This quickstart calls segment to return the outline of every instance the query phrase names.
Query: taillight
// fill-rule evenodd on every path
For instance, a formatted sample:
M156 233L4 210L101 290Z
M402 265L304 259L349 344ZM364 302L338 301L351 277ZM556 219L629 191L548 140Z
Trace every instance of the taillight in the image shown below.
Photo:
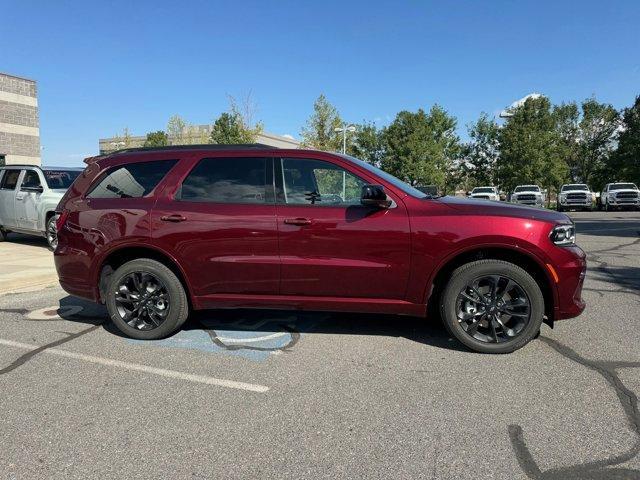
M65 209L59 215L56 221L56 228L58 232L61 231L62 228L66 222L67 219L69 214L69 211Z

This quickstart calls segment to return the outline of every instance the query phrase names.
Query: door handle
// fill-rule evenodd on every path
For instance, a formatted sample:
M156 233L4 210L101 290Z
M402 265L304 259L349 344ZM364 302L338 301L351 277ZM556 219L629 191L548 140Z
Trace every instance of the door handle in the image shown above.
M186 220L186 217L183 216L178 214L174 214L170 215L167 215L163 216L162 215L160 219L163 221L170 222L181 222Z
M15 197L16 200L22 200L24 199L24 195L22 194L17 194Z
M293 225L302 226L311 225L311 220L306 218L290 218L284 220L284 223L289 225Z

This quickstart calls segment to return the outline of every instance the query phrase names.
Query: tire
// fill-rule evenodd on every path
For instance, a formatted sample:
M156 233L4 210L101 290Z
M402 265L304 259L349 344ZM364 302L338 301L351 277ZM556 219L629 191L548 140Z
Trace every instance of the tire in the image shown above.
M559 212L563 212L563 208L562 206L558 204L557 207L557 211Z
M60 215L52 215L46 223L45 232L46 239L49 247L52 251L56 249L58 241L57 234L56 222L59 216Z
M0 242L2 242L6 240L7 238L7 233L0 225Z
M119 267L111 276L106 294L106 306L111 319L116 327L125 335L134 339L149 340L164 338L178 331L189 316L189 304L185 289L180 281L173 271L158 261L143 258L130 261ZM123 318L124 307L134 311L135 305L131 302L116 301L116 297L122 298L126 296L133 298L135 289L134 278L138 278L138 285L148 285L140 290L150 295L142 309L148 312L154 310L157 315L156 303L153 296L155 292L167 292L163 299L158 299L158 302L166 302L166 315L159 325L146 329L143 324L153 324L151 317L152 313L143 313L137 315L141 325L132 325ZM127 294L122 294L121 286L123 283L131 286L131 290L126 290ZM155 286L163 286L151 292L147 289ZM130 322L137 322L134 318Z
M604 205L604 210L605 212L609 212L611 210L609 205L608 202L605 202Z
M441 296L440 311L443 322L448 332L467 347L475 352L500 354L512 352L521 348L535 338L542 325L545 308L543 295L537 282L522 268L516 265L502 260L487 259L468 263L456 269L453 273ZM498 285L512 282L516 285L509 291L505 285L505 292L499 294L498 298L504 300L505 295L509 296L508 302L516 302L508 292L520 292L522 300L528 300L528 318L519 319L525 315L521 313L506 320L501 316L503 322L514 327L504 327L495 320L493 324L498 328L489 328L492 321L488 321L489 327L480 326L487 321L487 316L480 316L480 321L464 324L471 329L470 324L475 327L474 335L482 336L481 327L493 333L493 337L497 340L496 330L501 331L505 338L500 341L482 340L474 337L462 326L465 321L458 318L461 304L470 304L460 296L467 286L480 278L490 278L499 277ZM515 333L511 338L506 331L511 331ZM524 306L507 308L526 308ZM462 315L470 314L462 311ZM476 292L483 293L479 288Z

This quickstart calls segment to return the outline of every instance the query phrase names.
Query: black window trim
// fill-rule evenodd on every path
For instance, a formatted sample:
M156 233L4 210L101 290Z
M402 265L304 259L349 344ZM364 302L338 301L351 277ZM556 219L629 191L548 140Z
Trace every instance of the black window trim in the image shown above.
M156 190L179 163L179 158L168 158L166 159L154 159L132 162L126 162L115 165L109 166L97 177L86 191L82 197L83 199L92 200L129 200L133 198L147 198L152 196ZM123 167L129 165L157 162L161 162L164 161L172 161L174 163L148 194L140 197L90 197L90 195L97 187L114 169Z
M286 203L284 191L284 185L282 164L284 160L297 160L322 162L330 164L337 168L342 169L364 183L366 185L371 183L366 179L349 169L325 159L306 157L286 156L288 157L274 157L274 173L275 179L276 201L277 205L281 206L296 207L325 208L340 208L345 209L357 207L368 208L358 204L353 205L319 204L292 204Z
M209 156L200 158L186 174L182 179L180 184L173 198L174 201L183 202L191 204L222 205L235 205L274 206L276 195L275 191L274 168L274 158L260 155L248 156ZM264 196L265 200L263 203L249 202L224 202L201 199L190 200L182 198L182 186L191 173L205 160L239 159L240 158L265 159L265 171Z

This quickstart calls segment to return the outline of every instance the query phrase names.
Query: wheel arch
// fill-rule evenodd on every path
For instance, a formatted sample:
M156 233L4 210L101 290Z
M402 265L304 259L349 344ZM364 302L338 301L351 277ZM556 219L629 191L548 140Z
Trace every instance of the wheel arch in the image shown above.
M469 262L484 259L491 259L507 261L523 268L530 274L539 285L543 295L545 306L545 322L553 328L554 308L556 301L556 294L550 274L544 267L544 263L530 253L523 250L506 246L493 246L491 247L479 247L466 250L455 254L444 261L432 277L427 300L427 306L432 314L438 307L438 301L448 278L456 268Z
M123 246L109 252L101 261L98 270L98 289L100 301L104 303L104 294L110 277L117 268L131 260L143 258L147 258L158 261L170 269L178 278L186 292L189 303L189 308L193 309L193 300L191 290L187 282L185 273L177 261L165 252L152 246L137 246Z

